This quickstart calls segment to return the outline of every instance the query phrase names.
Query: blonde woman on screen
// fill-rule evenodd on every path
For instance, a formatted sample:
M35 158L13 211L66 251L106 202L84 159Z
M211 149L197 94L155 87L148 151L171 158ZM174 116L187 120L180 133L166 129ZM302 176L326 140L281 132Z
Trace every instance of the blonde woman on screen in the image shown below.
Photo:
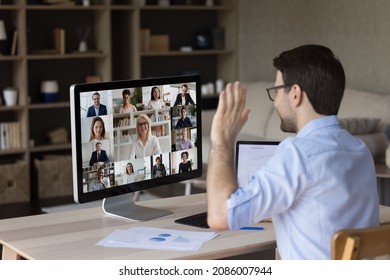
M149 156L160 154L162 153L160 145L157 137L151 134L151 121L149 117L145 114L140 114L137 119L136 123L137 139L131 144L130 153L130 159L139 158L143 158Z

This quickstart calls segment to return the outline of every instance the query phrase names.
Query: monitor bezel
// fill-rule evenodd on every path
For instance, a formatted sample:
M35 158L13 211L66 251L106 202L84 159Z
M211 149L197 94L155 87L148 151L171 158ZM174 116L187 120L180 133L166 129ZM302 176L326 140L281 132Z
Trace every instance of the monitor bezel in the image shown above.
M70 87L71 115L72 158L73 176L73 192L75 202L82 203L93 201L138 191L149 189L155 187L176 183L187 180L201 177L203 172L202 155L202 133L201 114L202 110L201 93L201 81L199 75L187 75L185 76L176 76L149 78L130 80L120 80L107 82L75 84ZM186 84L188 83L195 83L196 87L196 91L197 147L197 157L198 165L197 169L183 173L171 174L168 176L150 179L129 184L112 187L107 189L90 192L83 192L82 159L82 153L80 101L79 95L84 92L101 91L113 89L134 88L158 85L175 84Z

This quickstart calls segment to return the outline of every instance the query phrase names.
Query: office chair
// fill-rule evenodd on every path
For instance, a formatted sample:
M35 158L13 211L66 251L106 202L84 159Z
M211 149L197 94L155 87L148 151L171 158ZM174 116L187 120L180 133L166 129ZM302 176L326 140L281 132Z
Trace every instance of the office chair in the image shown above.
M379 226L359 229L345 229L337 231L333 236L332 243L332 258L336 260L353 260L371 258L390 254L390 224L389 224Z

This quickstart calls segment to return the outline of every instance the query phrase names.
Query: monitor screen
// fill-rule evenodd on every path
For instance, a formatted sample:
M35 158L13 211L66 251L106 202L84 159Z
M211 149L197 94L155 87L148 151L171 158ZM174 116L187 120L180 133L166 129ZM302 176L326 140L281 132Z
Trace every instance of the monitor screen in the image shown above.
M136 220L145 220L167 214L156 209L147 209L134 204L131 199L132 193L150 188L199 177L202 175L202 163L200 81L199 75L129 80L72 85L70 90L71 100L72 152L73 165L74 200L80 203L103 199L103 209L108 213Z

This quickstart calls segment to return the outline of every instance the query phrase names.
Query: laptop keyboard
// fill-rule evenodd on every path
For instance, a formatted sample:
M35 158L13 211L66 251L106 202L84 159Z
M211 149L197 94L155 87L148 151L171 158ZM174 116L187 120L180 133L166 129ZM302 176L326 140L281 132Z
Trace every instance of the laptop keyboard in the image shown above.
M192 226L203 228L209 228L208 224L207 223L207 212L204 212L200 213L182 218L175 220L175 223L177 223Z

